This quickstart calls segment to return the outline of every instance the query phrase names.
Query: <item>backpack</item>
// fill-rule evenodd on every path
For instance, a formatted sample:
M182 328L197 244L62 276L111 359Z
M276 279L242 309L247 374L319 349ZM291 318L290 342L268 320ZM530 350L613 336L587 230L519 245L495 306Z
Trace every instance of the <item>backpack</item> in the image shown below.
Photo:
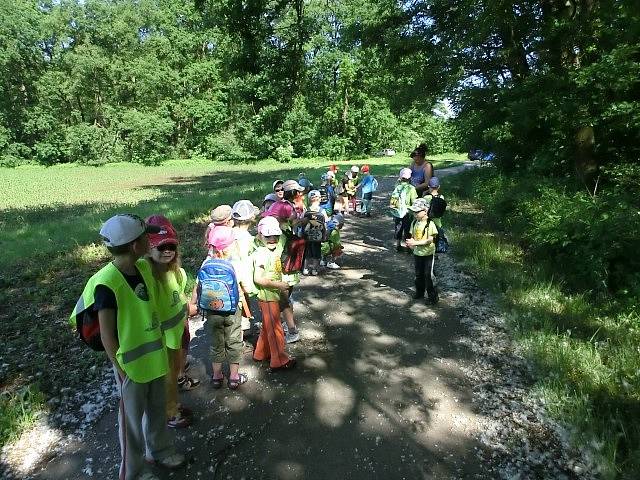
M302 270L303 263L306 243L305 239L296 236L292 234L288 234L285 246L281 255L282 272L286 274L296 273Z
M446 237L444 229L440 227L436 224L430 220L429 221L423 231L423 238L428 228L430 223L433 223L436 227L438 233L437 234L434 239L436 249L436 253L447 253L449 247L448 240ZM413 230L415 222L411 226L411 230Z
M379 185L377 179L374 178L372 182L372 184L371 188L372 192L378 191L377 190Z
M234 314L237 309L239 301L239 289L235 271L231 263L227 260L211 258L206 260L198 272L197 277L198 282L197 289L198 306L203 312L221 315L227 315Z
M93 311L92 308L88 308L76 314L75 319L77 333L80 339L94 351L103 351L105 350L101 340L100 331L100 327L98 317L98 312Z
M408 188L406 183L402 182L396 186L392 193L390 198L389 209L390 213L393 217L400 218L405 217L408 211L407 204L406 206L407 192Z
M324 215L320 212L309 212L308 217L309 217L309 221L304 229L304 236L307 241L312 242L321 242L326 241L327 231L324 219Z
M447 202L442 197L438 195L439 196L432 196L430 204L428 211L428 218L441 218L444 214L446 210L447 206Z
M320 204L323 205L328 203L329 201L329 196L328 191L326 186L322 185L318 187L318 190L320 194Z

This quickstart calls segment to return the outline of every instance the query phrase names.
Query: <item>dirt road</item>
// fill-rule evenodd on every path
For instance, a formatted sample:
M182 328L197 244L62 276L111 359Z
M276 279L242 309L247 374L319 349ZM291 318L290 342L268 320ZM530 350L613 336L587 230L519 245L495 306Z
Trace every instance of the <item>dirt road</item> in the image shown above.
M205 379L209 376L207 334L196 322L192 353L197 361L191 373L204 380L202 387L182 395L182 401L197 413L194 426L176 432L177 445L193 459L187 469L162 477L196 479L318 479L589 478L588 467L561 441L558 427L546 419L541 405L530 396L527 364L515 354L501 319L490 299L460 270L450 255L440 255L436 264L441 302L436 308L412 300L413 278L412 256L394 252L391 220L382 213L394 179L382 179L375 206L379 211L371 218L350 217L342 235L346 249L342 269L304 279L293 298L302 340L289 348L299 361L298 369L284 373L268 373L266 366L253 362L248 348L241 371L247 372L251 380L238 391L213 390ZM119 459L115 411L110 411L82 441L71 442L64 453L51 460L36 476L43 479L115 478Z

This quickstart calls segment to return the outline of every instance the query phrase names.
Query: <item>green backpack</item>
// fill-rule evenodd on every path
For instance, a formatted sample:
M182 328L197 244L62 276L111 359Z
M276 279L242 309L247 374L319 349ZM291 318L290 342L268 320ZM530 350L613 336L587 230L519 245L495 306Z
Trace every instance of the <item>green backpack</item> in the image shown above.
M407 201L407 196L409 188L409 184L403 182L397 185L393 191L390 198L389 209L390 214L394 217L399 218L404 218L408 212Z

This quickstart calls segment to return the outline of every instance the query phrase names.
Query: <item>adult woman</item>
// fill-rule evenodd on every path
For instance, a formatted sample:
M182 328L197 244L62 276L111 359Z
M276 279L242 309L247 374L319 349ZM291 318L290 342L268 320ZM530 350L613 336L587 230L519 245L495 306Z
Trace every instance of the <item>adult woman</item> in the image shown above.
M422 197L428 189L428 182L434 174L432 163L426 161L426 157L427 149L426 144L423 143L414 149L410 156L413 160L409 167L411 170L411 184L415 187L419 197Z

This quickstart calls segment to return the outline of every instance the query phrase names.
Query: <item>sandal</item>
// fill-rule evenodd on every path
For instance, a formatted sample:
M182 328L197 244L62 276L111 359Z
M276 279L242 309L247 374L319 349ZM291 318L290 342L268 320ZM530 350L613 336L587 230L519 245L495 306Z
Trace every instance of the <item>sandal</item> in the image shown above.
M232 390L236 390L239 386L247 382L248 381L248 377L247 375L243 373L239 373L239 377L236 379L229 378L228 381L228 388Z
M221 378L216 378L212 376L211 381L212 387L215 389L220 389L223 385L224 380L224 376L220 377Z
M200 380L187 376L189 375L184 375L178 379L178 385L181 391L187 391L192 390L196 388L201 384Z

